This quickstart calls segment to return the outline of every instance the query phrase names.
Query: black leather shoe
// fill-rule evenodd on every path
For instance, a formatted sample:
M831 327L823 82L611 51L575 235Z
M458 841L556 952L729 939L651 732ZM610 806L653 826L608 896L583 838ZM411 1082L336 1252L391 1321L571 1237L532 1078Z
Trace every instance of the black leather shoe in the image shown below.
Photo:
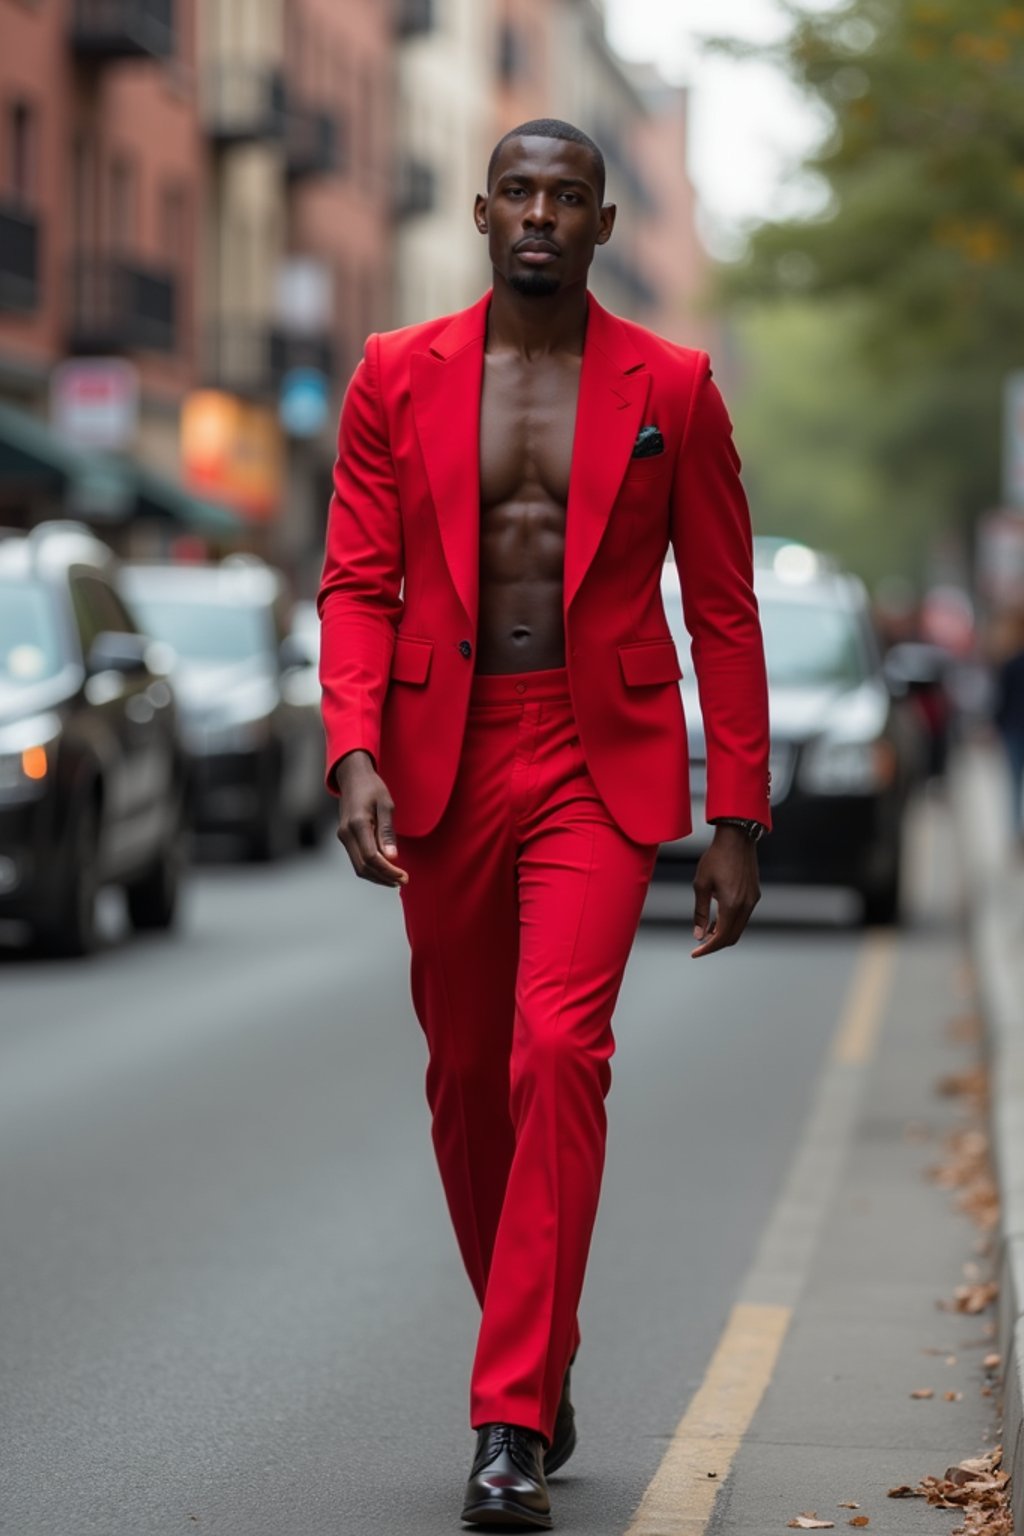
M550 1503L543 1467L544 1439L535 1432L504 1423L491 1423L479 1427L476 1453L467 1487L461 1519L468 1524L491 1529L552 1529Z
M574 1355L564 1377L562 1392L554 1425L552 1441L544 1457L544 1476L550 1476L564 1465L574 1452L577 1442L574 1408L570 1396L570 1378Z

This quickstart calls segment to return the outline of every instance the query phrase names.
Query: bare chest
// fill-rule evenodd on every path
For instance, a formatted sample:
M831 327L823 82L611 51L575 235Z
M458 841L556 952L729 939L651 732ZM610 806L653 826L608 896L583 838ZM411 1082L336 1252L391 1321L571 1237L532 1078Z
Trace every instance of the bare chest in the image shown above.
M581 358L561 357L524 363L521 359L501 355L485 356L480 419L480 490L482 511L512 502L542 501L565 507L568 496Z

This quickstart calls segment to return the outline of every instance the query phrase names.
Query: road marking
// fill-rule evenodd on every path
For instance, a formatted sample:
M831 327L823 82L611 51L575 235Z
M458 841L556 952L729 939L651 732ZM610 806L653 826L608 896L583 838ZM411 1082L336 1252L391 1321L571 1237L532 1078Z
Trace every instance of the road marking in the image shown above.
M892 975L896 951L893 930L877 929L870 932L861 953L832 1050L833 1061L847 1064L863 1064L870 1060L876 1046Z
M792 1314L792 1307L738 1303L734 1308L699 1389L693 1398L628 1529L627 1536L695 1536L705 1530L718 1492L772 1375L775 1362Z
M767 1387L812 1260L824 1216L830 1207L856 1124L871 1061L878 1043L892 981L897 945L890 931L870 931L863 945L797 1151L750 1270L699 1388L684 1414L625 1536L702 1536L709 1528L715 1501Z

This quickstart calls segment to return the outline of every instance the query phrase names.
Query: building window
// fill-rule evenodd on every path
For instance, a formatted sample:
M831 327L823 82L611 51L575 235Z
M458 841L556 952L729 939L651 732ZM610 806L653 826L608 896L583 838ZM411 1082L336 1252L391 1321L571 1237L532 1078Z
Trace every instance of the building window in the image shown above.
M72 182L71 199L72 225L75 244L79 248L95 245L97 238L97 209L95 191L95 163L94 144L87 136L77 136L73 142L71 168Z
M132 250L136 244L137 224L137 182L135 168L128 159L119 156L111 163L110 174L109 229L112 247L122 251Z
M186 264L188 241L187 217L188 213L188 199L186 190L181 184L171 183L164 188L161 203L161 249L166 263L175 268L183 268Z
M498 40L498 73L502 83L509 84L523 80L529 75L529 48L523 32L512 23L504 22L500 28Z
M397 11L397 24L399 35L404 37L430 31L434 24L434 0L398 0Z
M22 100L12 103L8 113L8 158L7 177L9 190L16 200L27 203L31 201L36 188L37 172L37 113L29 103Z

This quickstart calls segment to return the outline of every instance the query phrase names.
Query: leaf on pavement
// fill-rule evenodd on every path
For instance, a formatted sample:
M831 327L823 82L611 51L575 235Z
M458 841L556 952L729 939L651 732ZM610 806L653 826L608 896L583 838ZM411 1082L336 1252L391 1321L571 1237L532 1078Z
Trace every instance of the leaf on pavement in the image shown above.
M841 1501L836 1507L848 1509L858 1509L862 1506L856 1501Z
M958 1402L962 1400L962 1392L950 1390L944 1393L944 1400L948 1402Z
M863 1515L859 1515L850 1519L848 1523L851 1527L860 1528L866 1528L870 1523L870 1517Z
M922 1498L925 1496L923 1490L911 1486L911 1485L904 1484L893 1487L888 1490L888 1497L900 1499L911 1498Z
M1001 1365L1001 1355L997 1352L993 1352L986 1355L983 1360L983 1367L987 1370L998 1370Z
M834 1529L834 1522L826 1520L819 1520L814 1512L810 1512L799 1515L788 1522L788 1528L793 1528L809 1530L820 1529Z
M931 1399L934 1395L934 1390L931 1388L922 1388L913 1389L909 1394L912 1399L926 1400Z
M997 1298L999 1287L995 1281L986 1281L956 1286L952 1301L940 1301L938 1304L941 1309L971 1315L975 1315L986 1309Z

